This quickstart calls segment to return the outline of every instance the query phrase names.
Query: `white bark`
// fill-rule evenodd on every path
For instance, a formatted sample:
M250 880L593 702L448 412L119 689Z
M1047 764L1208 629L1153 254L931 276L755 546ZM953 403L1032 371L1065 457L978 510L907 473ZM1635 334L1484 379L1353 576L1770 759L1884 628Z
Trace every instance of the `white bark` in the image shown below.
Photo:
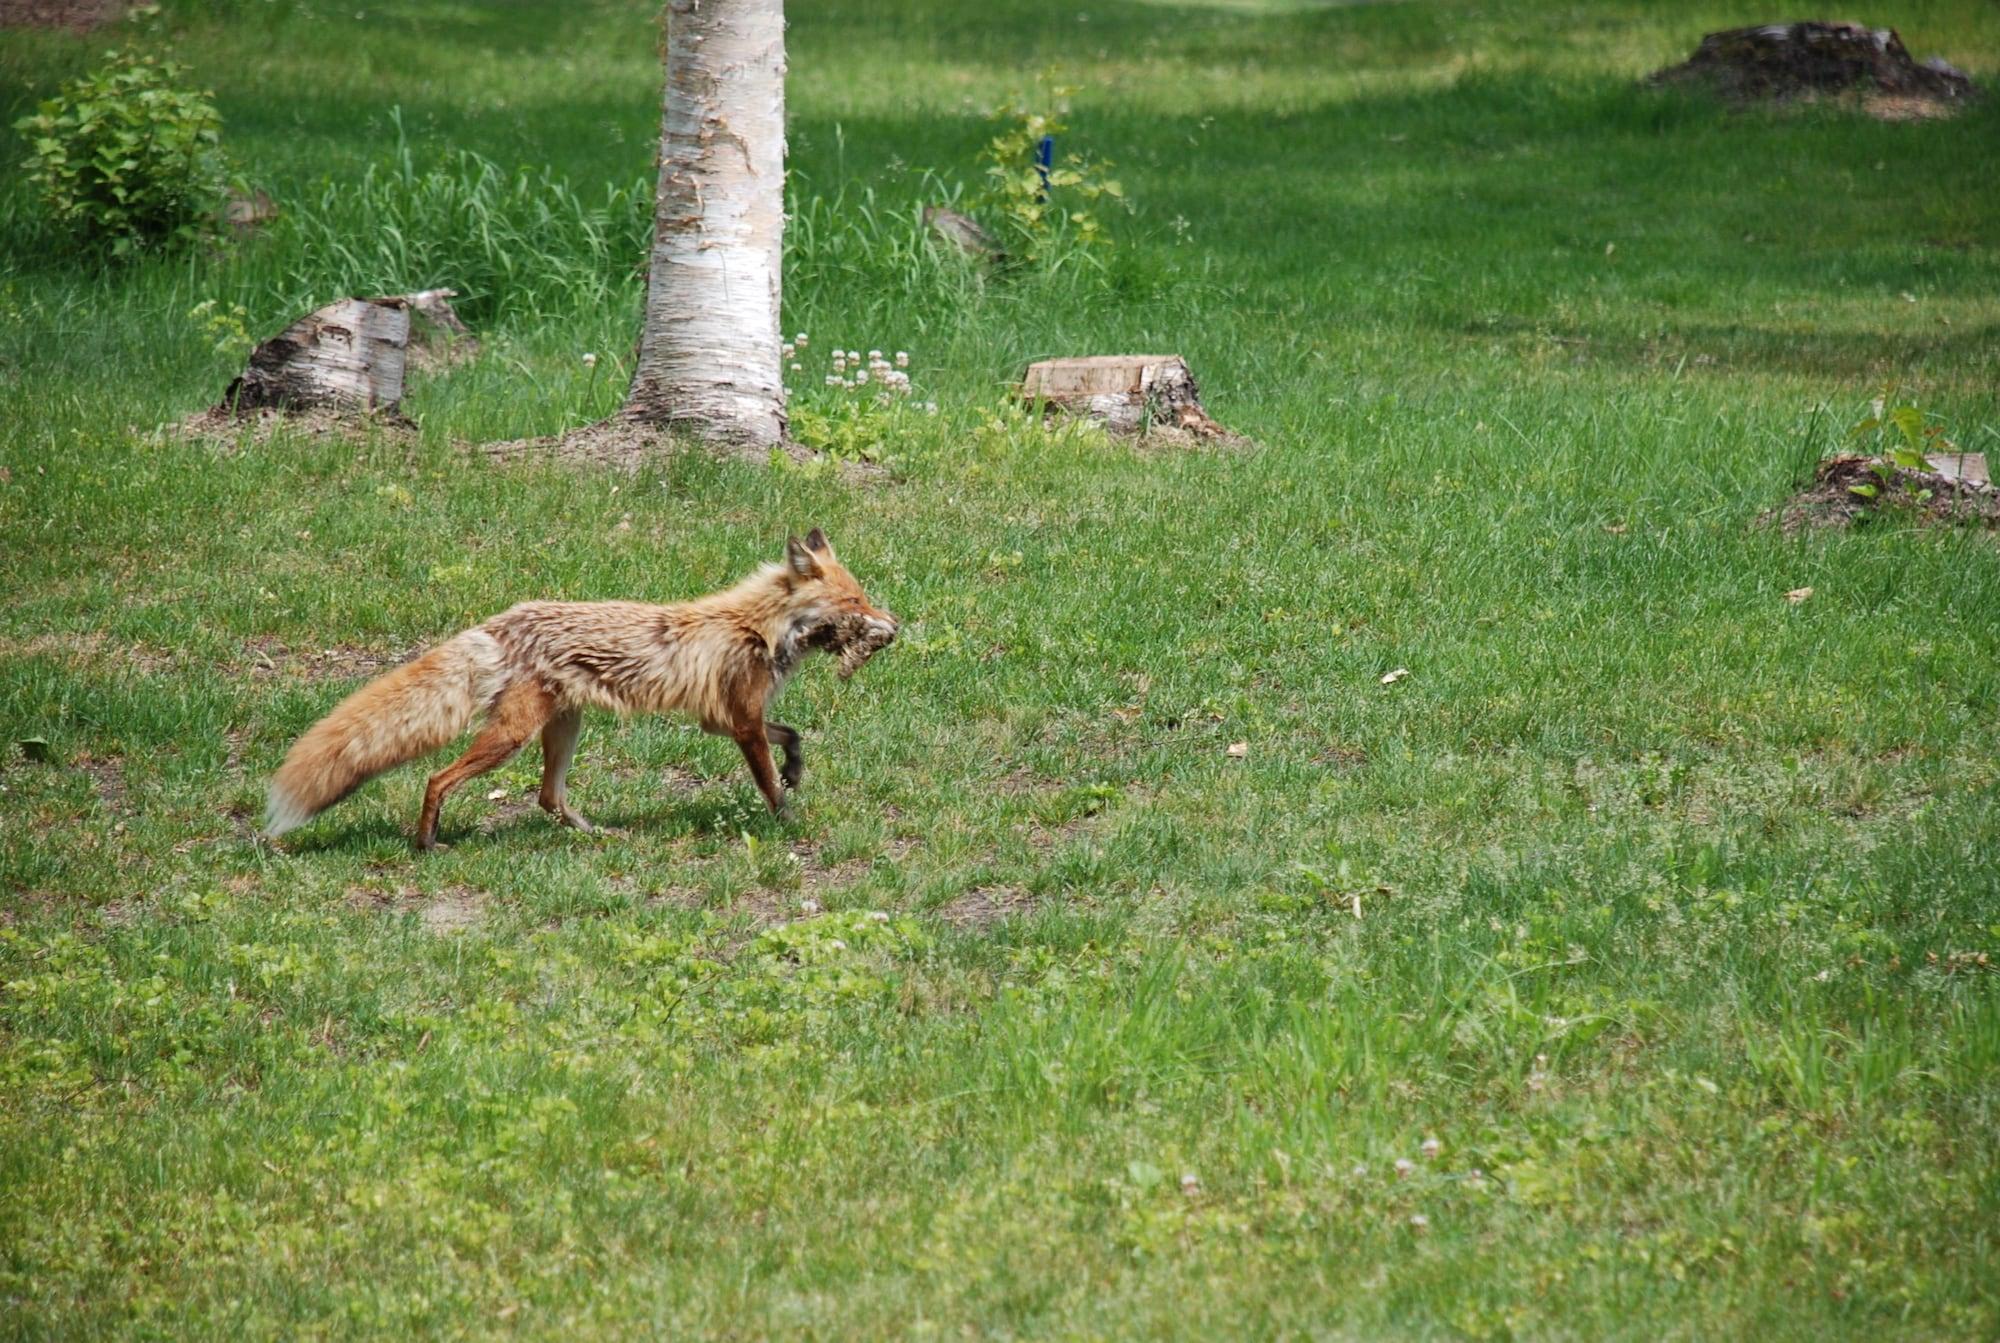
M369 299L347 298L326 306L292 323L279 335L256 346L242 375L228 386L219 409L238 415L261 409L352 411L393 410L402 396L410 327L409 303L402 298Z
M720 445L760 451L782 442L786 431L780 350L780 281L784 177L784 24L782 0L669 0L661 159L646 309L638 363L624 415L641 421L687 430Z

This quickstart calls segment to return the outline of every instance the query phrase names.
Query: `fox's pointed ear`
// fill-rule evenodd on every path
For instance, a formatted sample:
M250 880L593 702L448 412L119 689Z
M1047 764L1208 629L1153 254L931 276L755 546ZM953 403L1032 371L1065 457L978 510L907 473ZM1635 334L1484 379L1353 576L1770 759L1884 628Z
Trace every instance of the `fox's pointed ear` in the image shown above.
M787 565L791 573L800 578L812 578L820 576L821 570L811 551L795 537L789 537L787 543Z
M823 531L819 527L814 527L807 536L804 543L807 549L814 552L828 554L832 553L830 545Z

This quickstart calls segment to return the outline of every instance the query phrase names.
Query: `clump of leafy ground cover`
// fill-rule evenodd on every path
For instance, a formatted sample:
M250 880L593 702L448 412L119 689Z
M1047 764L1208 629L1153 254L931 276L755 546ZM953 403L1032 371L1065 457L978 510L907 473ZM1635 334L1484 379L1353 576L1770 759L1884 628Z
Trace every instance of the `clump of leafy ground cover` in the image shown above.
M241 169L288 213L251 242L103 274L10 241L0 293L0 717L10 749L0 776L0 1308L10 1335L819 1333L1982 1336L1995 1332L1994 1239L2000 587L1989 538L1961 528L1760 529L1754 525L1877 389L1893 378L1969 452L1995 447L1994 107L1916 126L1738 113L1632 86L1699 36L1678 9L1624 3L1584 21L1537 5L1099 9L1062 50L1074 151L1113 162L1134 212L1109 216L1101 267L997 279L916 250L928 171L959 182L1049 48L1041 9L906 4L793 15L794 247L786 332L917 355L911 375L940 414L909 417L887 487L675 458L636 476L492 465L452 444L562 430L615 407L630 362L658 70L648 6L593 6L556 32L523 12L239 6L220 19L170 5L148 38L213 89ZM788 823L763 817L730 749L674 722L589 723L572 787L609 837L555 831L532 806L533 752L452 806L444 855L410 855L419 773L392 775L273 852L248 842L262 781L292 737L372 668L522 597L677 596L718 585L816 522L908 626L854 682L808 671L785 703L808 737L808 785ZM412 391L416 439L200 444L151 432L207 402L234 370L210 323L240 304L254 336L340 291L464 287L485 350ZM1028 357L1117 348L1187 353L1215 412L1262 445L1252 454L1146 454L1001 409ZM10 120L101 53L64 36L0 36L0 113ZM1870 15L1987 79L2000 56L1991 14L1958 3ZM370 172L416 228L402 245L325 224ZM0 192L5 238L32 236L23 187Z

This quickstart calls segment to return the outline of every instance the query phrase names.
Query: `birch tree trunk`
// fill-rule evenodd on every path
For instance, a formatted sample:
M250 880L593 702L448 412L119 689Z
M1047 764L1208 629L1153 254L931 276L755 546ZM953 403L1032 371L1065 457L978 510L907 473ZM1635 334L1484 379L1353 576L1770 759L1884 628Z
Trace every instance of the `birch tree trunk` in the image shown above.
M661 158L643 332L634 380L622 413L627 419L692 433L720 447L756 454L782 442L787 430L780 358L780 279L784 194L784 21L782 0L669 0Z

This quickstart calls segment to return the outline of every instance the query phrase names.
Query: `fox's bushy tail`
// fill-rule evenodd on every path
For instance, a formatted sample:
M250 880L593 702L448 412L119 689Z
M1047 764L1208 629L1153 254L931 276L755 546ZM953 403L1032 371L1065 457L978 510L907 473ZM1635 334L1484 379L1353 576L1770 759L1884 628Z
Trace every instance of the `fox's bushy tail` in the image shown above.
M490 634L471 629L375 680L348 697L296 742L269 784L265 831L272 838L297 828L380 773L441 748L463 732L499 689L501 652Z

